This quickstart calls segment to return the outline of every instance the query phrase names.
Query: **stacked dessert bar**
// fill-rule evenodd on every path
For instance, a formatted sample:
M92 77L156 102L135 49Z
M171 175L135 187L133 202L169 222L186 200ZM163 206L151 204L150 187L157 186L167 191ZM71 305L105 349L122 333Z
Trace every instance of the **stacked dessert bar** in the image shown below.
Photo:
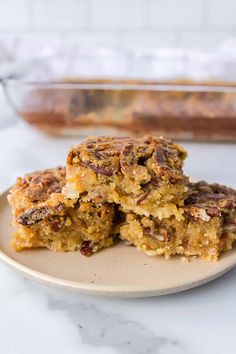
M88 202L84 202L78 199L69 199L62 194L62 189L65 184L65 167L58 168L35 172L17 180L16 185L11 189L8 199L13 209L13 224L16 229L12 242L12 245L15 250L21 250L27 248L46 247L54 251L74 251L80 249L81 253L85 255L90 255L103 247L107 247L113 245L113 239L111 232L114 216L114 205L106 203L100 204Z
M185 149L163 138L148 136L141 138L115 138L109 137L89 138L69 151L66 167L37 172L18 180L10 193L9 201L13 209L14 225L17 229L12 243L16 250L34 247L46 247L56 251L80 250L83 255L90 255L102 248L110 246L116 242L118 237L135 246L149 255L163 255L167 258L172 255L196 256L208 261L217 260L221 252L231 249L236 236L236 191L220 185L203 182L191 183L183 172L183 162L187 155Z

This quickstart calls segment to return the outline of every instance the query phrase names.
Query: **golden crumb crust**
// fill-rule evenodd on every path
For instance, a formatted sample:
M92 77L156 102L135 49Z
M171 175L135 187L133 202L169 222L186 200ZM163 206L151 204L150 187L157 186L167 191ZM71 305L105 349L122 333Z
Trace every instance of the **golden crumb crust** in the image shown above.
M167 140L161 137L146 136L142 138L134 138L92 137L87 139L76 147L72 148L67 158L66 185L63 193L70 198L80 198L85 201L106 202L118 204L130 211L140 214L165 217L177 214L176 205L181 205L187 194L187 190L188 178L182 173L183 162L186 156L186 152L182 147Z
M161 137L146 136L138 138L116 137L92 137L88 138L76 148L72 148L67 159L67 164L73 164L73 160L75 157L79 157L84 165L98 173L107 176L111 176L120 170L125 174L132 175L137 169L137 173L140 166L144 165L145 160L152 158L153 162L152 164L153 176L152 183L158 182L154 179L156 178L166 180L166 179L171 180L174 184L185 180L185 176L183 175L182 168L183 160L186 158L187 154L184 148L172 142Z
M13 209L15 214L15 217L18 218L27 218L27 212L33 211L35 207L38 210L40 204L44 205L44 211L48 203L50 207L49 201L60 209L64 207L63 202L62 202L64 198L61 194L62 189L65 184L65 175L66 171L64 166L50 169L38 171L28 174L23 178L18 178L15 185L10 191L8 198L9 202ZM61 205L59 208L59 203Z
M154 217L139 216L133 213L124 213L120 228L121 238L132 244L149 255L163 255L167 258L172 255L178 254L190 257L199 257L207 261L214 261L218 260L221 253L231 249L236 237L236 191L230 188L216 184L209 184L203 181L196 183L190 183L189 188L189 196L185 201L184 206L180 208L182 211L182 219L178 221L175 217L159 219Z
M188 197L185 201L185 214L196 219L201 219L203 214L206 215L206 219L207 219L229 213L231 210L235 209L236 205L236 191L232 188L217 184L218 183L211 184L204 181L199 181L198 183L189 183L189 193Z
M81 253L88 256L101 248L111 246L115 240L111 233L112 226L114 218L114 205L106 203L102 204L97 204L75 200L71 200L62 195L61 191L65 183L65 168L60 167L43 171L38 171L27 175L23 178L18 178L16 184L11 190L8 199L13 211L13 224L17 231L12 242L13 247L17 250L36 247L46 247L56 251L72 251L80 249Z

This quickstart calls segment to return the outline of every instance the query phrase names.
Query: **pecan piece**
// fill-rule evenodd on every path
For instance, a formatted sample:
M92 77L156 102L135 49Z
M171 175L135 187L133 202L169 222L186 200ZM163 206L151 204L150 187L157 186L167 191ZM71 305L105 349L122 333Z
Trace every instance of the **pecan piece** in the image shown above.
M152 147L148 145L149 146L133 146L135 145L131 143L127 143L121 152L120 159L120 164L122 169L126 171L132 168L136 165L137 166L145 166L146 160L151 156L152 152Z
M88 167L90 168L99 174L100 174L104 175L108 177L113 176L113 171L105 167L101 166L97 166L95 165L90 161L85 160L84 162L83 160L83 164Z
M142 194L140 198L136 201L136 204L137 206L141 204L147 197L149 193L150 192L146 192Z
M162 146L156 148L155 158L157 163L158 172L161 178L165 178L166 177L170 179L170 182L174 184L183 178L182 174L179 170L175 168L176 162L175 164L176 157L176 153L170 149Z
M126 170L136 163L137 161L137 159L134 152L134 147L132 143L126 145L121 153L120 161L120 165L122 169Z
M54 176L50 173L46 173L42 175L39 174L30 178L29 187L26 192L27 197L34 203L35 203L46 200L48 196L49 195L53 193L57 193L61 192L61 187L59 179L55 176Z
M144 230L144 234L149 236L153 238L155 240L162 242L168 242L169 240L169 238L167 230L163 229L159 231L161 232L154 232L149 228L145 228Z
M170 155L170 150L164 147L160 146L161 147L157 147L156 154L156 160L159 165L164 168L167 168L168 167L166 163L167 156L168 157L170 157L171 153Z
M223 226L223 231L236 232L236 224L231 224Z
M48 207L39 207L41 208L36 208L32 209L19 217L16 219L17 223L21 224L25 226L34 224L39 222L45 218L49 213L50 212Z
M101 160L105 158L104 154L103 154L100 152L96 150L91 150L90 152L99 160Z
M221 211L219 207L215 206L211 205L213 206L208 206L206 207L206 211L209 216L214 217L221 215Z
M42 206L37 208L34 208L23 214L16 219L17 222L25 226L30 225L37 223L41 221L47 217L56 213L64 214L65 204L63 203L59 203L59 204L55 206L50 208L46 206Z
M152 185L155 187L158 187L160 183L160 181L158 181L157 177L152 177L150 183Z

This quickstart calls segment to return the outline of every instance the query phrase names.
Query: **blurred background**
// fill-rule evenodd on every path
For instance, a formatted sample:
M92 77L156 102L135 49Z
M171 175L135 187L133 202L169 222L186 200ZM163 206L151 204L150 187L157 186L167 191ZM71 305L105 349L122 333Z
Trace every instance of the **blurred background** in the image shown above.
M70 147L78 144L83 137L89 134L153 134L167 136L179 141L189 151L183 171L195 180L204 180L236 187L236 0L0 0L0 193L14 184L17 178L33 171L64 165ZM94 298L54 294L51 289L40 290L42 286L34 287L29 280L22 279L0 264L1 354L71 353L110 353L110 349L120 353L144 352L149 343L152 353L194 353L235 354L235 271L209 286L174 296L155 298L149 300L105 299Z
M45 0L0 0L0 83L0 135L0 156L7 156L9 150L20 152L22 157L6 161L7 168L4 173L5 185L12 169L19 175L38 167L43 167L63 162L68 147L87 135L139 135L150 134L161 135L185 142L200 142L197 149L188 143L195 157L192 161L191 174L197 176L206 150L205 142L232 142L235 147L236 136L236 0ZM222 181L227 177L216 161L218 173L222 175ZM218 145L219 152L229 148ZM55 158L54 151L59 149L61 153ZM211 150L214 158L216 146ZM29 145L35 147L29 152ZM226 154L222 152L222 162ZM35 141L39 142L37 151Z
M49 37L61 37L74 38L81 43L93 45L94 44L124 46L129 48L139 46L148 48L159 47L173 47L210 48L221 45L236 34L236 4L235 0L124 0L0 0L0 38L5 38L9 41L8 45L14 45L14 36L32 37L36 41L41 41Z

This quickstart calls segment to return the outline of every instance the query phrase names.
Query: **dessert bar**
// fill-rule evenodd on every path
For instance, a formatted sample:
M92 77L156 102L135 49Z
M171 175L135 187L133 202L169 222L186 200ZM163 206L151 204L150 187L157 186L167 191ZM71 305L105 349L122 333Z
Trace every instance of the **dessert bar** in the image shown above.
M197 256L207 261L218 260L220 253L231 249L233 243L236 238L236 191L230 188L216 184L210 184L203 182L189 184L189 195L182 210L183 217L181 221L176 219L174 216L168 219L165 218L161 220L155 217L149 217L137 215L133 213L123 214L124 221L121 225L120 230L121 238L136 246L139 249L152 256L159 255L163 255L167 258L172 255L178 254L185 256Z
M110 234L114 216L114 206L107 203L101 204L97 203L81 202L77 200L70 200L62 195L61 190L65 183L65 168L60 167L26 175L25 178L18 178L17 182L10 192L8 199L13 211L13 226L17 229L12 242L12 246L18 251L27 248L42 247L46 247L54 251L74 251L78 249L85 255L89 255L102 248L110 246L114 243L114 237Z
M119 138L109 137L89 138L70 151L67 159L66 186L63 193L70 198L81 198L81 200L88 202L102 203L107 202L119 204L128 211L147 216L152 215L161 219L169 217L173 215L179 220L181 216L178 206L182 206L187 194L188 178L184 176L182 169L183 163L186 156L186 152L182 147L167 140L161 137L146 136L141 138Z

